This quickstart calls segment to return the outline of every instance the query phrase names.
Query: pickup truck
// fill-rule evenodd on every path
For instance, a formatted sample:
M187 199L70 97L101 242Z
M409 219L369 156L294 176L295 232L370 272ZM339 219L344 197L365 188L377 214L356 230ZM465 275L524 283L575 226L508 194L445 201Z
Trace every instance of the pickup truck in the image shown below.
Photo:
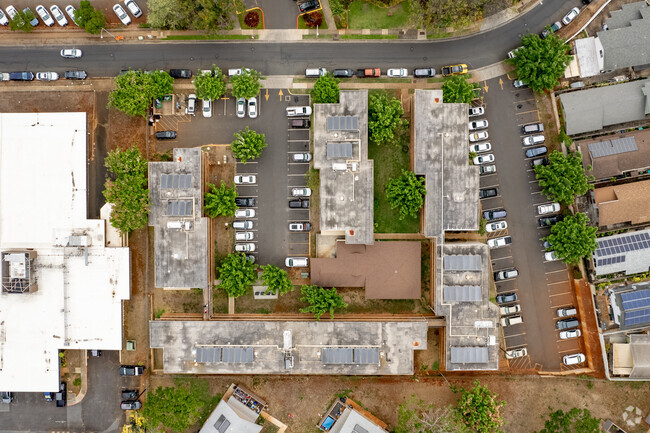
M293 107L287 107L286 109L286 113L288 117L310 116L312 114L312 110L311 107L307 106L297 106Z
M357 72L357 76L361 78L374 77L380 77L381 73L380 68L369 68L367 69L358 69Z
M490 239L487 242L487 243L490 249L498 248L501 247L506 246L512 243L512 238L509 236L503 236L505 237L501 237Z
M465 74L468 72L468 68L466 64L457 64L459 65L446 66L442 68L441 72L443 76L460 75Z

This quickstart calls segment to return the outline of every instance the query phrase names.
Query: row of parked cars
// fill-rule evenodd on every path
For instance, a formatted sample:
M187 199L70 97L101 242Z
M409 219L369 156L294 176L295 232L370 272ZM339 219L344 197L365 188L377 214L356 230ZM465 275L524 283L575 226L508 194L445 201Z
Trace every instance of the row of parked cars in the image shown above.
M351 78L355 76L362 78L381 77L381 68L362 68L357 70L349 69L335 69L331 72L334 77L339 78ZM455 65L445 66L441 69L442 76L462 75L468 73L468 66L465 64L459 64ZM435 68L431 67L422 67L413 69L412 74L414 78L424 78L433 77L437 74ZM388 68L385 75L390 78L402 78L410 76L407 68ZM307 68L304 75L309 78L317 78L326 75L329 71L325 68Z
M33 27L38 26L40 22L36 16L40 17L44 24L49 27L56 23L62 27L67 26L69 22L62 10L58 5L54 5L50 6L49 11L44 5L39 5L35 8L37 15L34 14L29 7L23 8L23 13L34 16L30 23ZM0 25L9 25L9 19L14 19L18 13L17 9L12 5L6 6L6 13L0 9ZM131 19L122 6L118 3L113 6L113 10L123 24L127 25L131 23ZM134 0L125 0L124 4L135 18L142 16L142 11ZM78 26L77 20L75 16L76 9L71 5L67 5L64 10L70 20Z
M34 79L42 81L54 81L59 79L59 74L56 72L38 72L35 74L28 71L18 71L20 72L0 73L0 81L33 81ZM72 59L77 58L81 58L83 54L81 49L73 48L69 48L60 50L60 55L64 58ZM82 70L72 70L64 72L64 78L69 79L84 79L87 77L87 73Z

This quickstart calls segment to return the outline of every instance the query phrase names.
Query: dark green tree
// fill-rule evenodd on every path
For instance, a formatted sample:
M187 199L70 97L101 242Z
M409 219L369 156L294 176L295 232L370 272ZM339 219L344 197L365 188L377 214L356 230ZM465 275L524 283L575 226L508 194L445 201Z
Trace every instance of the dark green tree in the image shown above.
M209 183L207 183L208 190L204 194L204 211L207 216L211 218L214 218L220 215L230 217L234 216L237 207L235 201L237 193L234 187L228 187L224 181L222 180L219 187Z
M536 177L539 181L539 185L543 188L544 195L550 200L554 200L564 204L569 204L574 202L576 196L583 195L594 187L588 183L589 179L585 174L582 162L582 155L578 152L569 152L566 157L562 152L554 151L549 155L549 165L537 165L535 168Z
M478 87L478 84L469 83L464 76L453 76L446 78L442 86L443 94L443 103L470 103L475 97L474 89Z
M327 73L326 75L319 77L310 93L313 103L339 103L339 79L334 77L331 73Z
M261 266L262 272L261 279L268 288L266 292L275 292L283 296L284 294L294 290L294 287L286 271L276 266L270 264Z
M245 164L249 160L255 159L260 156L262 151L267 145L265 139L265 135L252 130L247 127L244 131L240 131L234 134L234 140L231 144L231 149L235 157L241 160L241 162Z
M308 303L308 307L299 309L301 313L314 313L316 320L320 320L320 318L324 313L329 312L330 314L330 318L334 318L334 312L338 309L346 308L348 304L344 302L342 296L337 292L336 288L327 289L314 285L303 285L301 288L301 301Z
M103 11L94 8L88 0L81 0L79 9L75 10L74 15L79 27L84 29L91 34L99 34L106 25L106 18Z
M126 150L119 149L109 152L105 160L105 165L111 174L110 178L106 180L105 187L103 194L107 201L112 204L112 209L110 220L112 225L124 234L147 226L149 209L148 180L147 174L148 170L148 163L137 148L133 147Z
M408 122L402 118L404 111L400 101L393 97L389 97L383 90L379 92L374 92L369 95L368 108L368 128L369 138L372 143L378 145L387 143L393 140L396 130L402 126L406 126Z
M30 10L24 13L21 9L16 9L16 15L9 21L9 26L12 31L16 31L18 30L26 32L31 32L33 28L31 22L35 17L34 13Z
M385 187L386 197L392 209L398 208L399 212L399 220L403 219L407 216L417 217L418 213L424 202L424 196L426 193L426 188L424 184L424 178L417 176L414 172L403 170L401 176L397 178L393 178L389 180Z
M257 266L250 262L243 253L231 253L223 261L220 267L217 269L221 282L218 287L225 290L228 295L236 298L245 294L250 287L257 279Z
M173 92L173 79L167 72L161 71L155 71L150 73L146 73L130 70L114 79L115 89L110 93L108 105L117 109L131 116L146 116L152 103L154 98L160 98L164 95Z
M205 100L216 100L226 94L226 86L223 74L220 68L216 67L213 63L211 70L208 72L199 72L195 77L194 82L197 98Z
M549 417L545 422L545 427L538 433L597 433L601 431L600 426L601 419L592 417L589 410L585 409L572 408L567 412L560 410L550 413Z
M570 264L577 263L582 257L586 257L597 249L596 234L597 228L588 226L588 217L583 213L579 213L567 217L552 226L550 235L545 239L552 244L552 249L560 260Z
M502 433L503 418L500 412L501 407L505 406L505 401L497 401L497 394L492 392L486 387L481 385L477 379L472 388L468 390L463 388L452 388L454 392L460 393L455 410L457 414L468 428L477 433Z
M569 55L571 48L565 41L554 34L550 34L546 39L541 39L537 33L524 35L521 40L521 45L514 58L505 61L515 67L518 78L527 84L534 92L540 92L554 88L558 83L559 79L564 73L573 56Z
M169 75L166 71L156 70L151 72L145 73L150 77L151 81L152 90L153 98L159 99L166 95L173 93L174 78Z
M230 77L230 81L232 85L232 95L236 98L244 98L248 99L256 96L260 93L261 83L260 84L261 75L258 71L251 69L244 69L242 74Z

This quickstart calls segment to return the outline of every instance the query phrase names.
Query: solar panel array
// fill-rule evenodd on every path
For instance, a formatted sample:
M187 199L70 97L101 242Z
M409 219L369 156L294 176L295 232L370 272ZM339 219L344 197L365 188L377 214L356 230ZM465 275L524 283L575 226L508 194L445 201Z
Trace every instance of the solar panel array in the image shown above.
M214 425L215 429L220 433L225 433L228 429L230 426L230 421L226 419L224 415L220 415Z
M189 199L184 199L182 200L168 200L167 205L166 216L191 216L193 212L193 200Z
M327 142L327 159L346 158L352 158L352 142Z
M623 312L624 322L624 326L631 326L640 324L650 322L650 289L645 289L624 293L620 295Z
M444 269L448 271L480 271L482 267L482 261L480 255L445 255L444 258Z
M379 348L366 348L338 347L330 347L321 349L321 360L323 364L361 364L366 365L375 364L379 364Z
M596 158L629 152L636 151L638 150L634 137L625 137L611 140L606 140L601 142L591 143L588 146L592 158Z
M468 347L451 347L451 362L464 364L471 363L488 363L488 351L487 347L480 347L470 346Z
M249 363L254 361L254 351L252 347L215 346L200 346L196 348L196 362L201 363L217 363L221 362L226 363Z
M595 253L595 257L600 258L613 255L622 254L629 252L640 250L644 250L650 248L650 234L648 231L644 231L622 236L618 236L614 238L606 238L597 240L598 246Z
M327 131L355 131L359 129L359 124L357 116L327 116Z
M161 174L161 189L187 189L191 188L192 174Z
M596 266L604 266L608 265L621 263L625 262L626 257L623 255L624 256L619 256L609 257L602 259L598 259L596 263Z
M468 285L466 286L443 286L443 300L446 302L480 302L482 298L481 293L481 286L474 286Z

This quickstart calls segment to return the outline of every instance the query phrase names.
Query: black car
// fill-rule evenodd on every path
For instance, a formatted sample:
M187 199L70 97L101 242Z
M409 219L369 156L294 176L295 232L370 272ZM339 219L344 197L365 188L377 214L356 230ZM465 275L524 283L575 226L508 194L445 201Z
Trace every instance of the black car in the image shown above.
M191 78L192 76L192 71L188 69L170 69L169 74L171 77L176 78Z
M568 319L558 320L556 323L556 328L560 330L575 328L579 326L579 320L575 318L570 318L572 319Z
M12 392L5 391L1 391L3 392L0 392L0 400L5 404L10 404L13 400L14 399L13 394Z
M504 294L501 294L496 296L496 301L498 304L502 304L511 303L517 301L517 294L515 293L508 293Z
M88 74L84 71L65 71L64 76L64 78L69 79L74 79L81 80L86 79L87 75Z
M251 197L235 197L235 202L238 207L254 207L255 205L255 199Z
M35 76L32 72L28 72L27 71L23 72L11 72L10 75L10 80L17 81L30 81L34 80Z
M139 393L137 390L123 389L121 392L121 396L122 400L134 400L138 398Z
M66 382L61 382L59 392L57 392L55 396L56 404L57 407L65 407L67 404L67 386Z
M319 0L306 0L299 4L299 8L301 13L309 12L320 8L320 5Z
M498 195L498 189L496 188L485 188L479 190L479 196L481 199L484 198L494 197Z
M166 131L157 131L155 135L156 139L175 139L177 136L176 131L173 131L170 130Z
M563 220L563 216L561 215L554 215L556 216L544 217L539 219L539 226L542 227L548 227L553 225L554 224Z
M341 78L349 78L354 76L354 71L351 69L335 69L332 74L334 77Z
M493 210L484 211L483 214L483 218L487 220L487 221L491 221L506 218L507 214L506 210L504 209L495 209Z
M144 371L144 367L140 366L132 365L124 365L120 366L119 371L120 376L137 376L142 375Z
M293 200L289 200L289 208L309 208L309 199L297 199Z
M435 75L435 69L433 68L415 68L413 74L415 78L419 78L434 77Z
M544 146L541 146L537 147L526 150L525 155L528 158L532 158L544 155L548 152L548 149Z

